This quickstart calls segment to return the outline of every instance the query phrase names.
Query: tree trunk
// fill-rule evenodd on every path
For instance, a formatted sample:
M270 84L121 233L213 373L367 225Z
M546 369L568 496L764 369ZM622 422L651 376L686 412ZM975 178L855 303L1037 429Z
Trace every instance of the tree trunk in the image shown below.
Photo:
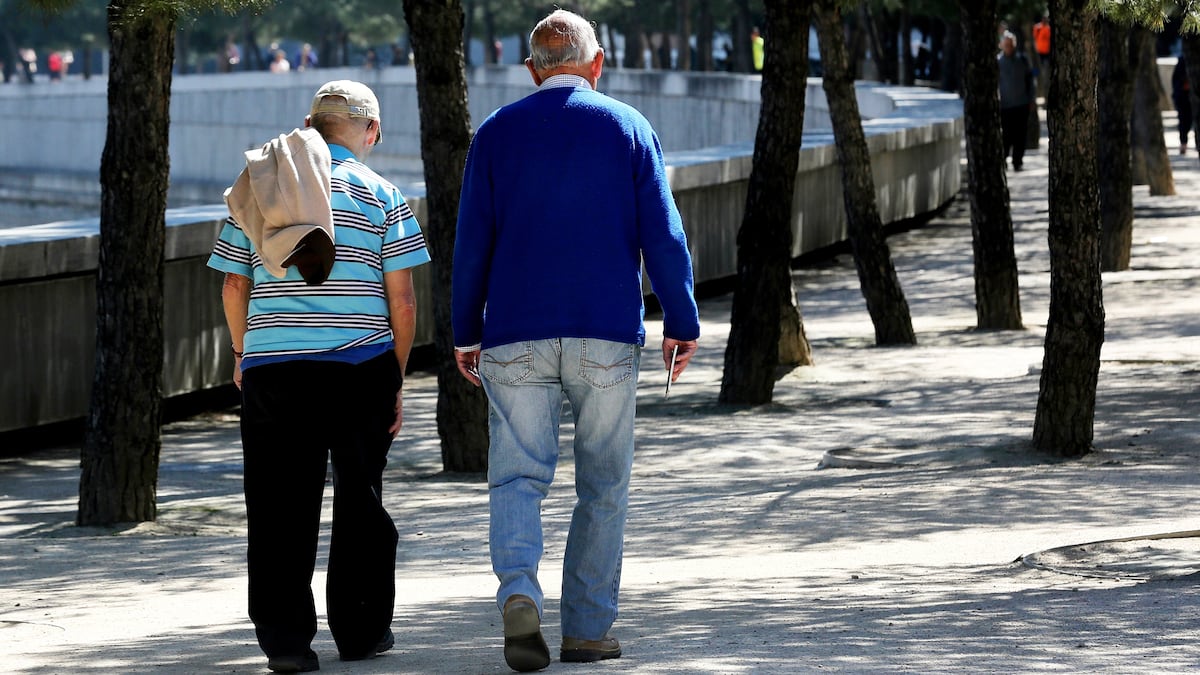
M190 54L190 44L191 30L179 30L176 37L174 48L174 65L179 74L184 75L188 74L191 70L189 66Z
M945 35L943 43L943 56L941 64L941 90L946 91L960 92L962 86L963 44L961 26L958 21L945 21Z
M736 12L732 22L733 30L732 43L734 48L733 61L733 72L749 73L754 72L750 34L752 27L752 20L748 0L736 0L735 5Z
M107 12L111 54L108 88L108 123L100 173L102 191L98 272L95 364L90 407L81 456L81 474L77 525L151 521L156 519L156 486L161 443L161 389L164 357L163 290L166 194L169 182L169 112L176 19L169 11L153 11L131 0L110 2Z
M480 472L486 470L488 445L487 402L482 389L474 386L458 373L453 352L450 295L456 222L464 166L470 142L470 123L461 39L464 17L460 0L443 0L436 2L404 0L403 9L411 32L417 79L422 155L427 188L425 229L432 258L434 315L436 327L435 346L438 362L438 389L437 420L444 470L454 472Z
M804 116L807 71L808 31L811 14L811 0L765 0L765 13L771 41L766 50L761 89L762 101L745 211L737 239L737 276L733 300L730 334L724 357L724 370L719 399L723 403L756 404L770 402L780 357L780 337L788 333L797 339L797 350L786 350L811 357L798 308L795 304L790 267L792 244L791 216Z
M711 9L711 0L697 0L698 13L697 28L697 56L698 62L696 66L699 71L709 72L714 70L713 51L714 24Z
M1160 100L1165 96L1157 70L1154 34L1147 28L1136 26L1132 30L1130 44L1131 54L1136 56L1133 91L1134 100L1131 127L1131 137L1134 179L1134 184L1148 184L1151 196L1175 195L1175 191L1169 155L1166 147Z
M497 38L495 14L492 0L484 0L483 10L485 39L484 51L486 64L497 64L501 55L497 52L496 45Z
M876 344L881 345L916 344L910 312L894 268L878 211L870 156L863 130L853 82L846 52L838 0L816 0L814 16L824 69L822 81L832 121L843 186L843 199L847 220L848 234L862 290L875 330Z
M613 23L608 23L606 26L607 39L606 54L606 59L604 65L605 69L619 69L622 65L620 61L616 57L617 52L616 41L616 30ZM523 45L527 42L524 38L518 41ZM525 58L523 54L521 60L522 64ZM608 60L611 55L612 61Z
M257 42L256 31L248 15L243 19L244 33L244 37L246 44L244 51L242 60L245 70L266 70L268 66L263 57L262 51ZM325 49L321 54L331 53L332 49L328 47L329 42L325 42Z
M899 80L899 52L897 42L897 36L899 28L899 13L880 6L873 9L870 4L866 4L867 27L872 43L872 56L876 65L879 81L891 84L897 84Z
M865 28L865 5L861 5L847 21L847 51L852 69L853 79L858 80L863 79L863 69L868 40ZM810 75L818 76L814 73Z
M984 330L1015 330L1023 328L1019 296L1018 269L1015 255L1009 193L1005 173L1005 155L1000 128L998 81L995 40L996 0L959 0L964 49L964 110L973 242L977 328Z
M1037 450L1065 457L1081 456L1091 451L1100 354L1104 336L1104 315L1099 257L1099 226L1096 151L1097 118L1096 87L1097 83L1096 18L1088 0L1050 0L1051 24L1054 28L1054 66L1049 89L1048 114L1049 140L1049 246L1051 270L1050 303L1039 395L1032 440Z
M644 69L643 24L635 18L629 23L628 28L625 32L625 40L624 67L630 69Z
M902 6L900 10L899 27L901 37L899 41L900 61L899 83L904 86L913 86L915 66L911 43L912 25L912 17L907 7Z
M475 21L476 5L475 0L463 0L463 6L464 15L462 32L463 58L465 66L473 66L472 58L470 49L473 37Z
M679 40L677 54L677 69L684 72L692 70L692 53L689 45L692 29L690 0L676 0L677 18L677 32ZM697 41L697 52L704 46Z
M1128 269L1130 264L1133 226L1132 173L1130 131L1133 83L1130 65L1129 29L1102 17L1099 21L1099 80L1097 92L1098 100L1098 166L1101 227L1101 270L1115 271Z

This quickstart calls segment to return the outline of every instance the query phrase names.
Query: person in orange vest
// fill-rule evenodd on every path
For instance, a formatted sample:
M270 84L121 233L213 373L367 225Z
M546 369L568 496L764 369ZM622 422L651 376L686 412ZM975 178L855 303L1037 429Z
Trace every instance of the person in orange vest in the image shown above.
M1034 25L1033 30L1035 49L1039 57L1040 67L1043 72L1048 72L1051 56L1051 31L1049 14L1045 13L1042 19Z

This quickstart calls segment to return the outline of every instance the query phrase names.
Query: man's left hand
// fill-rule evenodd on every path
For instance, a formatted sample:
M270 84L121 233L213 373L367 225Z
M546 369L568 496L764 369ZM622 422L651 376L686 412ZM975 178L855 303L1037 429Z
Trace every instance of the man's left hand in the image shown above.
M395 420L388 430L392 437L395 437L402 427L403 423L403 407L402 390L398 390L396 394L395 407Z

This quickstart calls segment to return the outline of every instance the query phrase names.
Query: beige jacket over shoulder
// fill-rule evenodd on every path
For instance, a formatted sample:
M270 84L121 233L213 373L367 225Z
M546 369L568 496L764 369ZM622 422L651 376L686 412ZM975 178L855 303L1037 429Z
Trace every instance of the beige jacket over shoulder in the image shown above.
M334 237L330 200L331 155L327 144L314 128L293 130L270 141L260 149L245 152L246 166L233 185L225 193L225 200L231 215L249 238L268 272L276 277L286 276L285 262L298 248L302 239L316 231L325 232L331 245Z

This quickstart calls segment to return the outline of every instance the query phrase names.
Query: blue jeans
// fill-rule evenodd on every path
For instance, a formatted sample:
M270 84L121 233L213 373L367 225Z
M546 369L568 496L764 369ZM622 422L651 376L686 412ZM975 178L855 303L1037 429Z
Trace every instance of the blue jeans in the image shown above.
M576 502L565 549L561 605L562 636L588 640L602 639L616 619L629 482L633 459L636 388L640 356L640 346L595 339L563 338L506 344L482 351L479 368L490 405L489 419L490 441L488 477L490 500L490 543L493 568L501 584L496 597L500 608L514 594L529 596L542 609L544 596L536 575L543 548L540 505L553 479L559 454L559 429L564 393L571 406L575 420Z

